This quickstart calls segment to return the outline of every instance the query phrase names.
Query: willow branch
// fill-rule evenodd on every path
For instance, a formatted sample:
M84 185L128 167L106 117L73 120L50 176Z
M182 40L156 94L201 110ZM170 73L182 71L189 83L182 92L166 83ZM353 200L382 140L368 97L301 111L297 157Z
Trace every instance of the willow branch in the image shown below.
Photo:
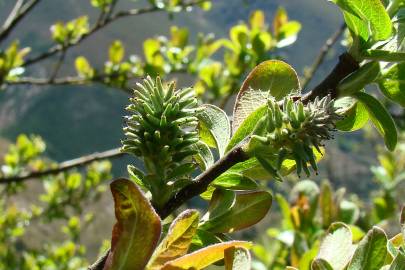
M333 46L339 39L344 32L346 28L346 24L342 24L336 32L329 38L327 40L320 50L320 51L317 57L312 65L310 69L304 76L304 80L303 84L302 89L305 89L309 84L313 78L315 74L323 62L324 62L325 58Z
M126 154L121 152L119 148L108 150L103 152L95 153L77 158L59 163L57 167L52 168L45 170L28 172L17 176L3 177L0 178L0 184L6 184L23 182L32 179L40 178L45 176L54 175L70 170L74 168L82 167L88 164L96 161L121 157Z
M359 64L350 54L346 52L339 56L339 61L329 75L319 84L313 89L301 98L304 103L312 101L317 97L321 98L330 94L332 98L336 98L339 94L337 88L338 85L341 80L359 68Z
M236 147L215 163L207 170L198 176L193 182L182 189L177 193L165 204L163 208L155 208L160 217L163 219L170 215L171 213L184 203L194 197L206 191L210 183L211 183L219 176L233 166L238 163L248 160L249 156L243 151L243 144Z
M0 37L0 42L7 38L17 24L36 6L41 0L32 0L24 4L24 0L18 0L15 5L13 9L1 28Z
M23 66L28 66L36 63L53 56L65 48L67 50L79 44L83 41L108 25L116 21L121 18L132 16L142 15L143 14L155 12L164 11L165 10L156 6L152 6L150 7L136 9L132 9L124 11L120 11L100 22L95 24L88 32L80 37L77 41L69 43L65 46L60 45L56 45L50 48L45 52L33 58L29 58L24 62ZM190 7L201 3L207 0L191 0L182 4L181 7L184 8Z

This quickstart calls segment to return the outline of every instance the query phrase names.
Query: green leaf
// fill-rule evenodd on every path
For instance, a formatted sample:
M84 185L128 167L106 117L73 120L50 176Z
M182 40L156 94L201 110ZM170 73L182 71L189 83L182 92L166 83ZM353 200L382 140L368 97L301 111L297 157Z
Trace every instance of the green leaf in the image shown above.
M377 227L373 227L367 234L360 242L347 269L350 270L378 270L384 265L385 259L387 255L387 238L384 231Z
M363 58L366 59L375 61L394 62L401 62L405 61L405 52L401 52L389 51L377 49L369 49L371 50L367 50L362 53Z
M265 115L267 108L267 106L262 106L256 110L252 113L245 119L237 130L233 130L234 133L229 143L226 148L226 152L230 151L235 146L242 141L252 133L258 121Z
M344 131L349 132L358 130L364 127L368 121L369 119L369 115L366 107L360 102L358 102L349 97L346 97L342 99L348 99L354 101L348 101L352 103L352 104L349 109L344 112L343 116L344 118L336 123L336 128L341 131ZM339 102L340 98L336 103Z
M332 222L333 218L334 206L332 191L332 189L328 181L323 181L321 186L321 190L319 198L320 209L322 220L322 224L324 228L328 228Z
M272 97L279 100L290 94L299 94L300 88L298 77L294 69L289 65L284 62L276 60L269 60L262 63L255 67L245 80L238 94L235 104L233 114L234 117L232 125L232 130L234 131L238 129L246 118L260 107L266 104L268 98Z
M202 171L203 171L210 167L214 164L214 157L210 149L207 144L201 141L199 141L193 145L193 149L195 147L198 152L199 153L194 156L194 158L200 167Z
M252 226L258 222L266 215L270 208L272 203L272 197L270 193L263 191L254 191L250 192L237 194L234 202L230 208L221 215L210 216L208 220L201 224L200 228L216 233L227 233L243 229Z
M94 70L89 63L85 57L81 56L79 57L77 57L75 61L75 67L77 72L80 77L88 78L92 78L94 75Z
M235 47L236 48L242 48L246 47L249 38L248 35L249 30L247 26L243 24L233 26L230 30L230 36L231 40Z
M215 187L224 188L234 190L249 190L256 189L258 186L256 182L240 173L226 172L213 181L211 185Z
M389 268L389 270L405 270L405 255L401 252L399 252L398 255L397 255Z
M208 146L215 147L218 149L220 156L223 156L226 147L230 139L231 133L231 129L229 120L225 112L221 109L213 105L207 104L202 105L203 110L197 114L197 118L200 120L198 128L200 133L200 139L205 142ZM212 145L212 138L215 141L215 145ZM211 136L211 138L207 138L207 136Z
M207 213L203 216L202 221L203 222L207 221L223 215L231 208L235 201L236 196L234 192L230 190L220 189L216 189L213 193L211 199L209 203L209 207Z
M143 44L144 53L146 62L149 64L154 65L159 67L163 66L164 62L164 60L160 54L161 46L159 40L153 39L146 39Z
M150 203L145 197L142 192L132 181L122 178L113 181L110 186L114 198L115 212L117 222L114 226L112 234L111 249L104 269L108 270L129 269L144 269L157 244L160 237L161 229L161 222L159 217L154 210Z
M353 224L358 220L360 213L359 207L354 203L350 201L344 200L342 200L339 205L339 220L348 224Z
M291 215L290 206L287 200L280 194L276 194L276 196L275 197L280 209L282 215L282 219L283 229L293 229L294 227L294 226L291 219Z
M220 238L214 234L210 232L199 229L197 229L197 231L192 240L192 244L191 249L196 250L204 247L222 242Z
M339 96L348 96L363 89L367 85L373 82L377 77L380 73L380 66L378 62L369 62L358 69L349 75L340 82L337 88L339 92Z
M99 8L103 8L108 5L111 4L112 0L91 0L92 7L93 6Z
M162 241L159 246L155 251L153 255L148 264L147 269L160 269L165 263L180 257L186 254L190 246L193 237L196 232L198 226L199 218L199 212L195 210L186 210L177 217L173 222L170 227L166 237Z
M313 261L311 267L312 270L335 270L327 261L318 258Z
M189 254L167 263L160 270L182 270L199 269L203 269L212 264L224 258L225 254L224 253L228 248L235 247L250 248L251 246L250 242L236 241L231 241L213 245L212 245Z
M328 233L321 243L319 253L317 256L317 259L321 259L329 263L333 270L341 270L345 269L351 258L355 250L355 247L352 243L352 235L351 230L347 226L342 223L336 223L331 226Z
M121 42L122 41L116 40L111 45L109 49L109 59L113 64L117 64L121 62L124 56L125 52L124 48Z
M405 63L401 63L399 64L395 64L384 73L379 82L379 86L383 94L388 98L398 103L405 108Z
M252 29L261 29L265 27L265 16L263 11L259 10L255 10L250 16L250 20L249 21Z
M405 240L405 206L403 207L402 208L400 218L400 222L402 230L403 239Z
M225 266L225 270L250 270L251 268L251 258L250 254L248 250L242 247L231 247L227 249L226 248L224 256Z
M372 121L376 127L379 132L381 133L384 138L385 143L387 147L390 151L394 150L397 143L397 132L396 128L395 123L388 111L386 109L377 99L370 95L363 92L358 92L353 95L356 99L360 101L364 105L365 105L367 109Z
M302 28L301 24L297 21L289 21L281 26L277 37L278 41L277 42L277 48L282 48L288 46L292 44L297 40L298 34Z
M189 30L186 28L178 28L177 26L173 26L170 28L171 36L171 45L174 47L183 48L187 45L189 36Z
M380 0L366 0L368 1L360 0L333 0L341 9L355 16L360 19L368 25L372 36L376 41L388 39L391 35L392 31L392 25L391 20L383 5ZM349 23L348 24L349 28L354 26ZM352 31L355 30L351 28Z

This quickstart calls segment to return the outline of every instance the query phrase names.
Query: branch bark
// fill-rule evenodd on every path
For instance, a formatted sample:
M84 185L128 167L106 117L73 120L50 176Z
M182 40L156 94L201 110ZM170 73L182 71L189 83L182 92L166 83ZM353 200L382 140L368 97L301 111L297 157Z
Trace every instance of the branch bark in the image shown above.
M57 167L45 170L39 171L33 171L23 174L17 176L5 177L0 178L0 184L4 184L17 183L26 181L30 179L40 178L45 176L54 175L74 168L81 167L93 162L101 160L121 157L126 154L121 152L119 148L114 149L108 150L103 152L90 154L91 155L84 156L74 159L62 162Z
M24 4L24 0L18 0L15 5L13 9L3 25L1 29L0 36L0 42L1 42L7 38L17 24L36 6L41 0L32 0Z

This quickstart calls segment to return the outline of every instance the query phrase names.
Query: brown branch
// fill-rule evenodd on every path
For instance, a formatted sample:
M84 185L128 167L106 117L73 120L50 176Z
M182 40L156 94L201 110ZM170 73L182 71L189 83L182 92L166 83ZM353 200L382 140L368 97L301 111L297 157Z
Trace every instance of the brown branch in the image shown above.
M248 140L244 140L242 144L236 147L215 163L207 170L199 175L193 182L182 189L176 194L167 202L163 208L154 207L156 210L160 217L163 219L170 215L171 213L184 203L190 199L206 191L210 183L223 173L236 164L250 159L243 149L244 143Z
M121 152L119 148L114 149L108 150L103 152L95 153L77 158L60 163L57 167L45 170L39 171L33 171L23 174L17 176L5 177L0 178L0 184L6 184L22 182L26 181L30 179L40 178L46 176L59 174L59 173L70 170L74 168L82 167L90 163L101 160L121 157L126 154Z
M155 6L145 8L133 9L124 11L120 11L111 16L106 19L101 21L100 23L96 23L88 32L80 37L77 41L67 44L65 47L66 50L79 44L86 39L95 33L111 23L121 18L155 12L163 11L165 10ZM22 66L27 66L31 65L48 58L56 54L64 49L64 46L60 45L56 45L48 49L49 50L45 52L35 57L26 59ZM206 1L207 0L191 0L182 4L181 7L184 8L191 7Z
M95 82L99 82L99 80L85 78L79 77L67 76L69 77L57 78L51 80L48 78L23 77L16 79L18 80L6 81L5 84L12 85L82 85L89 84Z
M309 84L313 78L315 74L321 65L324 61L326 56L333 46L339 39L344 32L346 28L346 24L342 24L336 32L329 38L327 40L320 50L320 51L317 57L311 67L309 71L309 72L304 75L304 81L301 89L305 89Z
M13 9L3 25L1 29L0 36L0 42L7 38L17 24L36 6L41 0L32 0L24 5L24 0L18 0L15 5Z
M346 52L339 56L339 60L337 64L329 75L318 85L312 90L306 94L302 98L302 102L306 103L313 100L317 97L321 98L327 95L331 95L332 98L336 98L338 96L337 87L340 81L347 76L359 68L359 64L350 54Z

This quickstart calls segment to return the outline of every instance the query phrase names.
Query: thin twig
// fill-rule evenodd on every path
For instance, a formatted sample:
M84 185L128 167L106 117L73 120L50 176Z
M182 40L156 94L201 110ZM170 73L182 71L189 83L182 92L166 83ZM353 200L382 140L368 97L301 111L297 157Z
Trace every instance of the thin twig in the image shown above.
M109 24L121 18L149 13L154 12L165 11L157 6L152 6L145 8L134 9L123 11L118 12L108 18L101 23L97 24L97 23L85 34L80 37L77 41L70 43L66 46L66 50L77 45L90 36L103 28ZM50 48L45 52L35 57L26 59L22 66L27 66L31 65L48 58L54 55L63 50L63 46L58 44ZM182 8L185 8L199 4L207 0L193 0L182 4Z
M82 167L90 163L101 160L116 158L124 156L126 154L121 152L119 148L108 150L103 152L95 153L77 158L60 163L57 167L45 170L28 172L17 176L5 177L0 178L0 184L5 184L23 182L32 179L40 178L46 176L59 174L60 173L75 168Z
M89 84L94 82L98 82L98 80L72 76L67 76L69 77L57 78L51 80L48 78L23 77L10 81L6 81L5 84L10 85L82 85Z
M327 40L320 50L320 51L312 66L308 72L304 75L304 81L301 89L305 89L309 84L313 78L315 74L321 65L324 61L326 56L329 52L333 46L339 39L343 33L346 28L346 24L342 24L336 32L329 38Z
M23 5L24 1L25 0L18 0L15 5L12 11L6 20L1 29L0 36L0 42L6 39L8 36L12 31L17 24L36 6L41 0L32 0Z
M61 68L65 58L66 54L66 50L65 49L60 52L60 56L56 63L52 73L49 79L49 83L52 83L54 81L57 76L60 69Z

